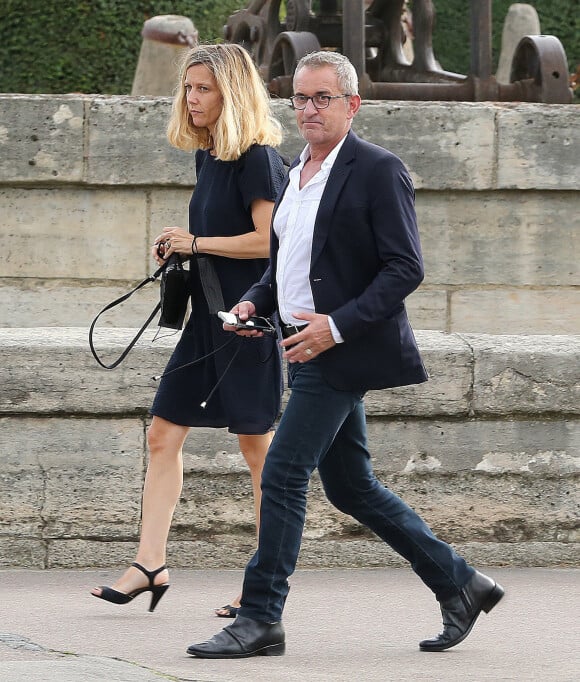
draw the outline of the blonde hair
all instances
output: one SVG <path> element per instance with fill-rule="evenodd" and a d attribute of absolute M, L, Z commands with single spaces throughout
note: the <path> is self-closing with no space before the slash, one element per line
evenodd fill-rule
<path fill-rule="evenodd" d="M 264 84 L 248 52 L 238 44 L 199 45 L 187 52 L 181 66 L 177 88 L 167 129 L 168 140 L 173 146 L 186 151 L 213 148 L 218 159 L 225 161 L 237 160 L 253 143 L 274 146 L 280 145 L 282 137 L 281 126 L 271 113 L 270 100 Z M 215 127 L 214 140 L 207 129 L 194 126 L 188 112 L 184 80 L 188 69 L 199 64 L 206 66 L 215 79 L 223 100 L 223 108 Z"/>

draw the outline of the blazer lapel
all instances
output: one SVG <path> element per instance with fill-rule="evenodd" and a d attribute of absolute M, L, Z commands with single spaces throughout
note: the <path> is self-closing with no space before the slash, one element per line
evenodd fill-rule
<path fill-rule="evenodd" d="M 329 234 L 333 213 L 340 195 L 352 169 L 352 162 L 354 158 L 357 139 L 356 135 L 350 131 L 338 155 L 329 175 L 319 206 L 314 227 L 311 260 L 311 267 L 316 261 L 323 249 Z"/>

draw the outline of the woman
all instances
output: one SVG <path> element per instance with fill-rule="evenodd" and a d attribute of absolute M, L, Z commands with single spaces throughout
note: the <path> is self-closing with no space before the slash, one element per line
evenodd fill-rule
<path fill-rule="evenodd" d="M 267 337 L 233 342 L 206 300 L 203 287 L 208 260 L 218 278 L 226 312 L 264 272 L 269 254 L 269 234 L 273 203 L 284 176 L 282 160 L 272 147 L 281 143 L 281 127 L 271 114 L 267 92 L 249 54 L 237 44 L 223 44 L 194 47 L 185 57 L 168 127 L 168 140 L 179 149 L 196 152 L 197 183 L 189 206 L 189 231 L 178 227 L 167 227 L 155 238 L 151 253 L 159 264 L 174 253 L 190 260 L 190 286 L 192 313 L 164 373 L 151 410 L 153 416 L 148 432 L 149 459 L 143 494 L 141 534 L 136 560 L 112 587 L 93 588 L 92 595 L 122 605 L 143 592 L 152 591 L 150 612 L 169 587 L 166 563 L 166 546 L 172 518 L 181 491 L 183 478 L 182 447 L 190 427 L 226 427 L 238 436 L 240 449 L 250 469 L 258 530 L 259 522 L 261 472 L 280 405 L 282 386 L 280 357 L 275 338 Z M 216 612 L 218 616 L 235 617 L 240 597 Z M 208 355 L 208 359 L 189 364 Z"/>

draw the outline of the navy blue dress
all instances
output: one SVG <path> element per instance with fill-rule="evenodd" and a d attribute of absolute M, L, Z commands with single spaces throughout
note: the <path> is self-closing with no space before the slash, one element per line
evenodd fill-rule
<path fill-rule="evenodd" d="M 226 427 L 234 434 L 260 435 L 271 429 L 280 411 L 282 388 L 281 357 L 277 339 L 269 336 L 256 339 L 241 337 L 223 330 L 221 321 L 210 312 L 204 294 L 195 257 L 190 260 L 190 283 L 192 312 L 166 368 L 166 372 L 202 357 L 225 345 L 212 356 L 192 366 L 179 369 L 162 378 L 150 412 L 173 423 L 187 426 Z M 189 230 L 197 236 L 234 236 L 254 231 L 251 215 L 251 203 L 257 199 L 274 201 L 285 175 L 283 163 L 277 152 L 270 147 L 254 145 L 236 161 L 223 162 L 200 150 L 196 154 L 197 183 L 189 207 Z M 240 259 L 202 255 L 211 259 L 220 282 L 226 311 L 235 305 L 250 286 L 259 280 L 267 267 L 268 259 Z"/>

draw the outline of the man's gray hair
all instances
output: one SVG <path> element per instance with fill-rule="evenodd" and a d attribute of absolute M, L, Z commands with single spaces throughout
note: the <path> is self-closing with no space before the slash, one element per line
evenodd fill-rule
<path fill-rule="evenodd" d="M 313 69 L 331 66 L 335 71 L 337 75 L 339 88 L 346 94 L 353 95 L 358 93 L 358 77 L 354 67 L 347 57 L 337 52 L 323 51 L 316 51 L 308 54 L 301 58 L 296 67 L 295 74 L 302 68 L 308 68 Z"/>

